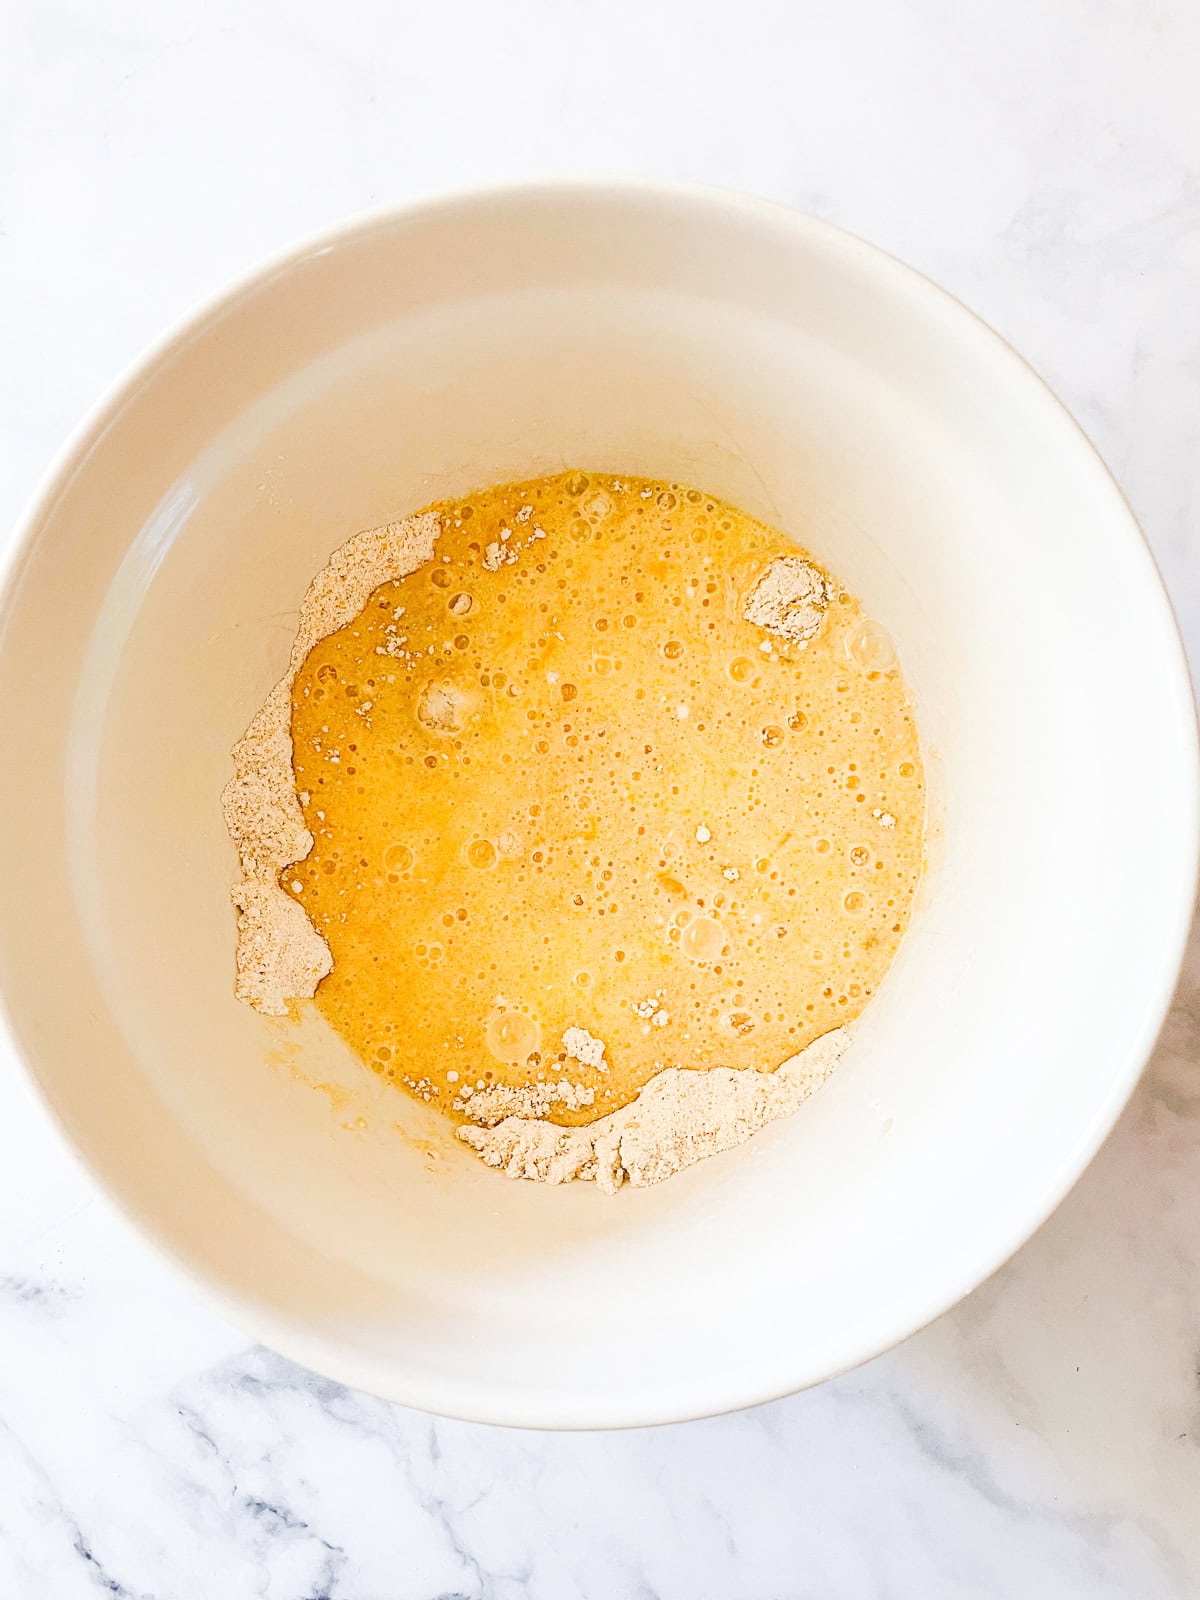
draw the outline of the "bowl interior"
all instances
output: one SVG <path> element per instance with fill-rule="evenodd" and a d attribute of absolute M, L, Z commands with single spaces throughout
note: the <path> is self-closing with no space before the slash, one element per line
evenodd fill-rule
<path fill-rule="evenodd" d="M 142 1222 L 264 1338 L 338 1378 L 408 1402 L 472 1417 L 552 1425 L 657 1421 L 742 1404 L 822 1378 L 903 1336 L 981 1279 L 1033 1228 L 1081 1169 L 1130 1091 L 1167 1002 L 1191 899 L 1196 801 L 1191 703 L 1166 602 L 1123 502 L 1068 418 L 994 336 L 922 280 L 852 239 L 783 212 L 711 196 L 613 187 L 539 190 L 447 203 L 354 228 L 255 279 L 164 346 L 79 441 L 34 515 L 10 595 L 0 666 L 10 765 L 0 949 L 11 1019 L 36 1076 L 89 1162 Z M 330 550 L 350 535 L 449 493 L 571 465 L 685 479 L 735 502 L 808 545 L 893 633 L 916 703 L 932 790 L 928 874 L 910 936 L 837 1075 L 794 1119 L 656 1189 L 617 1196 L 507 1182 L 453 1143 L 435 1118 L 367 1074 L 314 1014 L 280 1025 L 233 1001 L 232 853 L 217 807 L 233 741 L 284 666 L 300 595 Z"/>

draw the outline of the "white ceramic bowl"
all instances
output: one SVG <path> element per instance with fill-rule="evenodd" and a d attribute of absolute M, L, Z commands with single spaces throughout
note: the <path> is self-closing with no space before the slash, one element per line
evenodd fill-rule
<path fill-rule="evenodd" d="M 1072 421 L 1016 356 L 960 306 L 904 266 L 824 224 L 754 201 L 690 189 L 585 182 L 467 196 L 368 219 L 299 250 L 224 294 L 157 348 L 84 425 L 29 514 L 8 579 L 0 653 L 7 817 L 0 835 L 0 959 L 11 1028 L 30 1070 L 88 1164 L 130 1213 L 256 1336 L 346 1383 L 446 1414 L 543 1426 L 614 1425 L 683 1418 L 758 1401 L 824 1379 L 899 1340 L 976 1286 L 1035 1229 L 1078 1177 L 1124 1105 L 1155 1039 L 1176 975 L 1193 897 L 1198 833 L 1194 711 L 1178 638 L 1153 564 L 1121 495 Z M 231 744 L 283 668 L 299 596 L 330 550 L 354 532 L 470 487 L 573 465 L 694 481 L 794 535 L 829 564 L 894 635 L 918 708 L 932 791 L 929 871 L 902 954 L 831 1084 L 793 1119 L 655 1189 L 618 1195 L 513 1183 L 490 1171 L 357 1065 L 317 1018 L 281 1027 L 233 1002 L 232 853 L 217 808 Z"/>

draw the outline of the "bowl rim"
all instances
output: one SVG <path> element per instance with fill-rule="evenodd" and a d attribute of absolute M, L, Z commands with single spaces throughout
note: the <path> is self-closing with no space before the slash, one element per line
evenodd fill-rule
<path fill-rule="evenodd" d="M 596 174 L 460 187 L 360 210 L 265 257 L 189 307 L 127 363 L 72 429 L 31 493 L 0 556 L 0 644 L 15 604 L 22 572 L 58 494 L 132 394 L 179 346 L 236 303 L 308 259 L 400 222 L 522 201 L 640 201 L 707 211 L 719 224 L 770 223 L 859 262 L 939 311 L 961 338 L 968 338 L 1035 403 L 1053 408 L 1081 469 L 1112 496 L 1145 580 L 1145 602 L 1174 657 L 1172 714 L 1178 722 L 1180 787 L 1173 796 L 1180 866 L 1175 902 L 1163 911 L 1163 960 L 1154 990 L 1144 997 L 1141 1026 L 1086 1129 L 1060 1160 L 1057 1177 L 1011 1219 L 1002 1243 L 953 1282 L 939 1285 L 915 1322 L 910 1315 L 850 1349 L 836 1366 L 752 1376 L 744 1370 L 660 1402 L 489 1387 L 397 1371 L 387 1360 L 348 1354 L 338 1342 L 313 1335 L 302 1322 L 273 1311 L 181 1253 L 157 1219 L 98 1173 L 56 1105 L 24 1045 L 7 991 L 0 986 L 0 1043 L 21 1067 L 19 1078 L 47 1112 L 61 1140 L 95 1187 L 130 1221 L 159 1258 L 232 1323 L 279 1353 L 348 1387 L 428 1412 L 466 1421 L 546 1429 L 623 1428 L 696 1420 L 770 1402 L 845 1373 L 891 1349 L 941 1316 L 995 1274 L 1053 1214 L 1086 1170 L 1111 1132 L 1146 1068 L 1171 1003 L 1188 942 L 1200 873 L 1200 757 L 1194 693 L 1181 634 L 1161 572 L 1125 495 L 1082 427 L 1030 364 L 979 315 L 919 270 L 849 230 L 777 201 L 714 185 L 634 176 Z"/>

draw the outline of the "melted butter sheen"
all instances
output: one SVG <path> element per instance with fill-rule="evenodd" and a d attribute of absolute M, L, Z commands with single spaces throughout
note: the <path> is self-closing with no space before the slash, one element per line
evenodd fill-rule
<path fill-rule="evenodd" d="M 326 1019 L 376 1072 L 451 1112 L 466 1087 L 563 1079 L 595 1088 L 594 1103 L 554 1120 L 581 1124 L 625 1104 L 664 1066 L 770 1069 L 832 1027 L 854 1020 L 879 985 L 903 936 L 921 868 L 925 790 L 917 734 L 889 639 L 837 583 L 818 635 L 799 648 L 744 621 L 744 601 L 770 559 L 796 547 L 733 508 L 686 486 L 573 472 L 434 505 L 444 524 L 432 563 L 376 590 L 355 621 L 315 646 L 295 682 L 292 715 L 295 779 L 315 848 L 281 878 L 329 943 L 335 965 L 315 997 Z M 605 1042 L 603 1067 L 566 1058 L 561 1036 L 576 1026 Z"/>

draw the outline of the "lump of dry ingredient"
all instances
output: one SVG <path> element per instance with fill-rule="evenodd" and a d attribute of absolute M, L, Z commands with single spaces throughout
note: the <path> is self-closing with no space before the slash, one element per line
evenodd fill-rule
<path fill-rule="evenodd" d="M 582 1127 L 565 1128 L 543 1120 L 510 1115 L 493 1127 L 460 1127 L 456 1134 L 490 1166 L 503 1169 L 509 1177 L 557 1184 L 578 1179 L 594 1181 L 603 1192 L 614 1193 L 626 1182 L 635 1188 L 657 1184 L 699 1160 L 741 1144 L 768 1123 L 789 1115 L 828 1079 L 849 1041 L 848 1029 L 837 1027 L 770 1073 L 724 1068 L 702 1070 L 667 1068 L 649 1081 L 634 1101 L 614 1113 Z"/>
<path fill-rule="evenodd" d="M 469 708 L 469 697 L 450 680 L 439 681 L 433 680 L 426 684 L 419 697 L 416 714 L 423 726 L 433 732 L 447 734 L 459 733 L 465 725 Z"/>
<path fill-rule="evenodd" d="M 238 915 L 236 998 L 269 1015 L 286 1015 L 288 1000 L 311 998 L 333 964 L 329 948 L 300 905 L 278 885 L 281 871 L 308 856 L 313 844 L 296 792 L 291 731 L 291 699 L 294 680 L 315 644 L 352 621 L 381 583 L 409 574 L 431 559 L 441 524 L 436 513 L 428 512 L 355 535 L 335 551 L 304 594 L 287 670 L 233 749 L 235 770 L 222 795 L 223 815 L 239 856 L 240 880 L 231 892 Z"/>
<path fill-rule="evenodd" d="M 604 1061 L 605 1047 L 604 1041 L 590 1034 L 586 1029 L 576 1026 L 566 1028 L 562 1036 L 563 1046 L 568 1057 L 588 1066 L 596 1068 L 601 1071 L 608 1070 Z"/>
<path fill-rule="evenodd" d="M 573 1112 L 594 1104 L 594 1088 L 572 1084 L 564 1079 L 558 1082 L 539 1082 L 528 1086 L 490 1085 L 460 1098 L 455 1107 L 473 1122 L 490 1128 L 510 1117 L 526 1119 L 543 1118 L 557 1105 Z"/>
<path fill-rule="evenodd" d="M 289 999 L 314 994 L 319 983 L 331 971 L 333 963 L 329 948 L 300 905 L 274 883 L 247 878 L 234 887 L 231 895 L 238 914 L 238 938 L 236 956 L 235 997 L 270 1015 L 286 1015 Z"/>
<path fill-rule="evenodd" d="M 829 583 L 816 568 L 799 556 L 781 556 L 772 560 L 747 599 L 743 614 L 746 620 L 793 643 L 804 644 L 819 631 L 830 596 Z"/>

